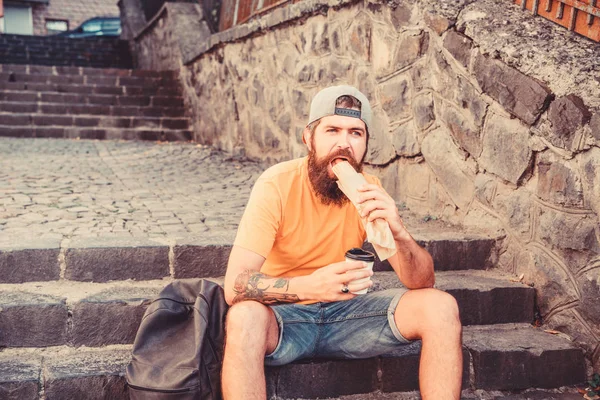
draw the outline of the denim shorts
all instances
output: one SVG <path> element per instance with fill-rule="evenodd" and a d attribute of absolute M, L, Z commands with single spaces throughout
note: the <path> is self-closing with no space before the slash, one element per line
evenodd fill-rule
<path fill-rule="evenodd" d="M 336 302 L 321 302 L 307 305 L 297 304 L 287 304 L 272 306 L 279 328 L 279 341 L 276 349 L 265 357 L 265 366 L 280 366 L 300 359 L 311 358 L 341 358 L 350 359 L 367 358 L 390 352 L 401 346 L 412 343 L 401 335 L 394 321 L 395 309 L 402 295 L 408 291 L 404 288 L 373 292 L 357 296 L 351 300 Z"/>

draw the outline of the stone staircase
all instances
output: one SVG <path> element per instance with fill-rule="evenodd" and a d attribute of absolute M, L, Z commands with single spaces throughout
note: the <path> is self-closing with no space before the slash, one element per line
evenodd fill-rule
<path fill-rule="evenodd" d="M 19 64 L 74 66 L 101 68 L 121 68 L 128 69 L 132 68 L 132 58 L 127 41 L 105 37 L 76 39 L 54 36 L 38 36 L 7 34 L 0 34 L 0 63 L 7 64 Z"/>
<path fill-rule="evenodd" d="M 68 66 L 52 66 L 0 64 L 0 136 L 11 137 L 151 140 L 169 141 L 190 140 L 189 119 L 185 117 L 181 90 L 176 74 L 171 71 L 158 71 Z"/>
<path fill-rule="evenodd" d="M 222 236 L 205 236 L 195 239 L 87 238 L 34 240 L 0 248 L 0 399 L 127 399 L 124 372 L 138 325 L 147 305 L 168 282 L 180 278 L 207 277 L 221 282 L 234 233 Z M 448 291 L 458 300 L 464 329 L 464 371 L 463 388 L 469 389 L 517 391 L 528 388 L 552 388 L 581 383 L 585 378 L 585 364 L 582 351 L 563 338 L 545 332 L 531 325 L 534 315 L 534 289 L 492 269 L 497 250 L 497 240 L 485 236 L 429 229 L 413 231 L 418 241 L 430 251 L 435 261 L 438 288 Z M 375 399 L 418 389 L 419 343 L 394 353 L 363 360 L 309 360 L 266 370 L 269 398 L 290 399 L 336 398 L 347 395 Z M 377 264 L 374 290 L 396 287 L 399 283 L 387 264 Z"/>

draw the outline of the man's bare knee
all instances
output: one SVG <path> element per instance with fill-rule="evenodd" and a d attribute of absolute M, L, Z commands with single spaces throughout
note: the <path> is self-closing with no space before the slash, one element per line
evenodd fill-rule
<path fill-rule="evenodd" d="M 426 289 L 422 300 L 423 328 L 426 331 L 450 335 L 454 333 L 460 333 L 462 330 L 458 305 L 455 298 L 451 295 L 443 291 L 435 289 Z"/>
<path fill-rule="evenodd" d="M 411 339 L 422 338 L 428 334 L 437 335 L 446 335 L 450 337 L 454 335 L 461 335 L 462 329 L 458 306 L 454 297 L 447 293 L 436 289 L 420 289 L 406 293 L 401 299 L 396 309 L 396 320 L 399 329 L 406 337 Z"/>
<path fill-rule="evenodd" d="M 275 317 L 269 307 L 254 301 L 244 301 L 231 306 L 227 314 L 226 329 L 226 346 L 244 348 L 246 352 L 254 349 L 259 352 L 264 353 L 275 348 L 278 337 L 278 329 Z"/>

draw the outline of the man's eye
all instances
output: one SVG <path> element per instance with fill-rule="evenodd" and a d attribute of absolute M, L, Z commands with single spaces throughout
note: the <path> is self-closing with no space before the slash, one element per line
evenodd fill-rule
<path fill-rule="evenodd" d="M 362 136 L 362 132 L 360 131 L 353 131 L 353 133 L 352 131 L 353 135 L 358 136 Z"/>
<path fill-rule="evenodd" d="M 332 128 L 330 128 L 326 130 L 326 132 L 331 133 L 337 132 L 336 131 L 336 129 Z"/>

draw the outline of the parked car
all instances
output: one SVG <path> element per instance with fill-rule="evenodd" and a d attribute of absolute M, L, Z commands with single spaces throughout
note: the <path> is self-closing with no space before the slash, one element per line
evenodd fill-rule
<path fill-rule="evenodd" d="M 73 30 L 62 32 L 57 35 L 58 36 L 73 38 L 79 38 L 103 36 L 119 37 L 121 33 L 121 22 L 119 17 L 94 17 L 83 22 L 80 26 Z"/>

